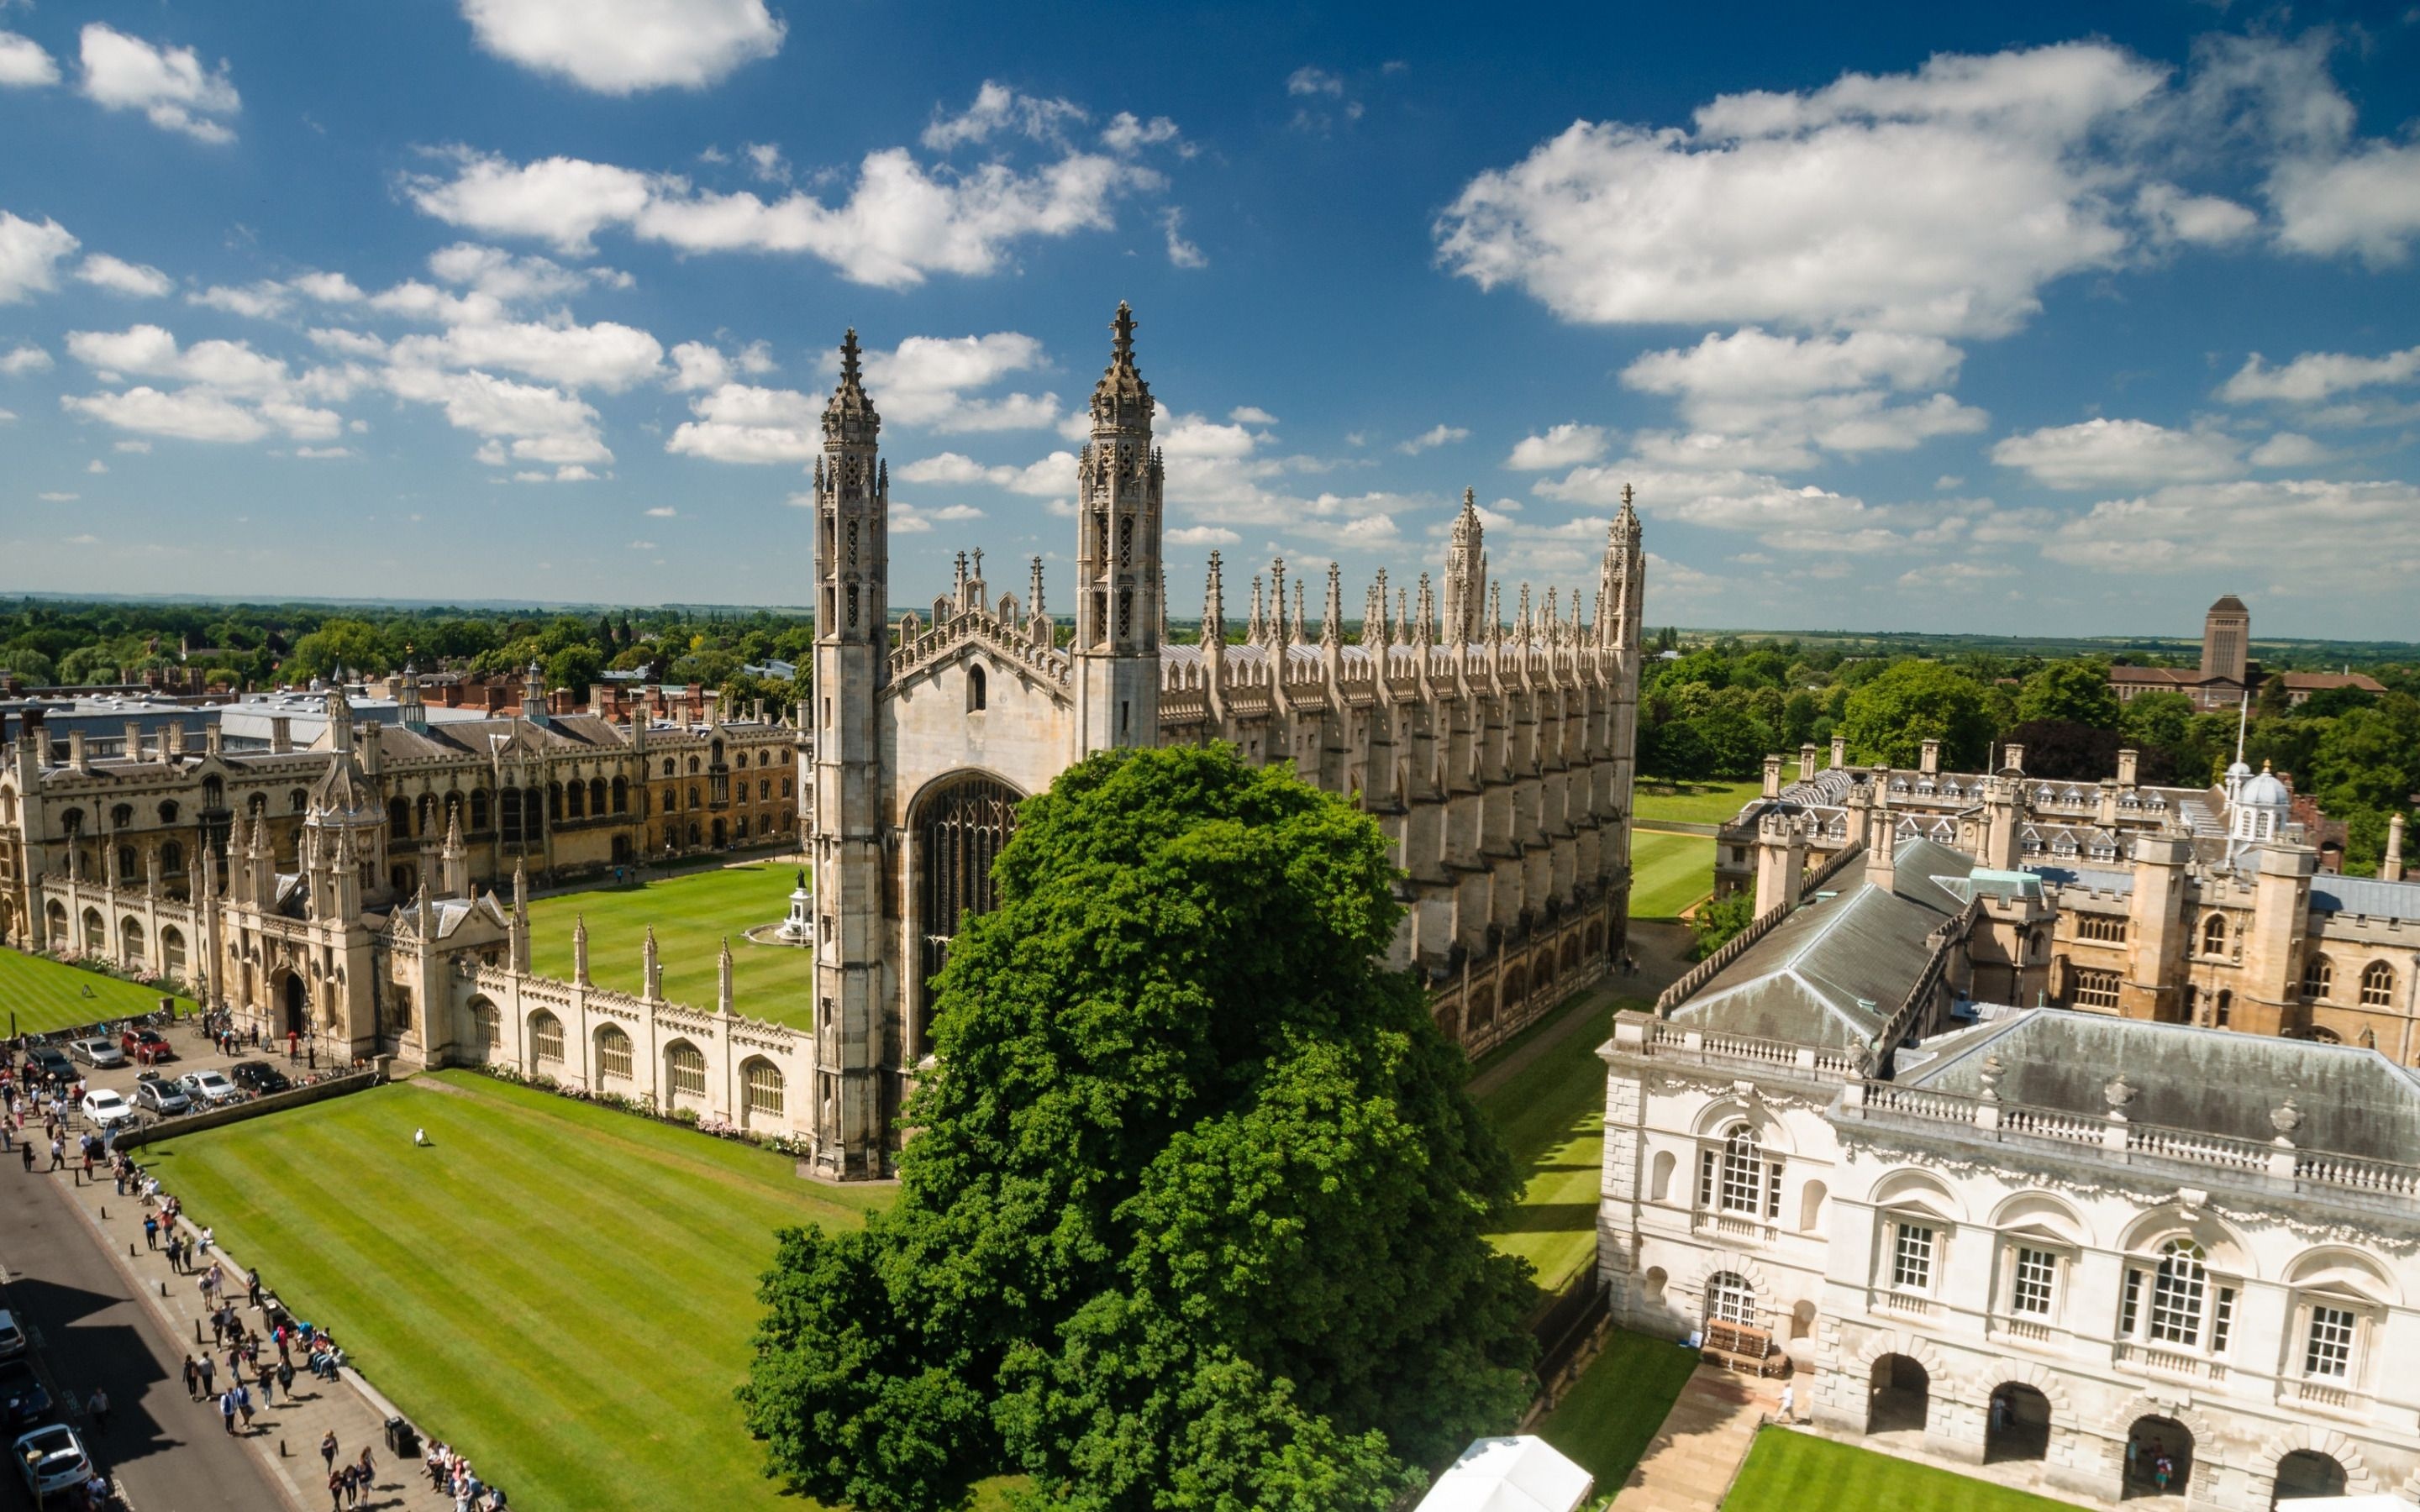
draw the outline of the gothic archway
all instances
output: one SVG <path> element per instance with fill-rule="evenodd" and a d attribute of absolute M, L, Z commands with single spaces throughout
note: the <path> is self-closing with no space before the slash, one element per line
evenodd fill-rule
<path fill-rule="evenodd" d="M 936 982 L 947 962 L 949 947 L 966 919 L 988 911 L 997 900 L 990 869 L 1015 831 L 1016 807 L 1023 797 L 1006 783 L 985 774 L 969 773 L 943 779 L 924 794 L 918 806 L 916 871 L 920 879 L 918 928 L 922 937 L 922 1000 L 913 1056 L 920 1058 L 927 1049 Z"/>

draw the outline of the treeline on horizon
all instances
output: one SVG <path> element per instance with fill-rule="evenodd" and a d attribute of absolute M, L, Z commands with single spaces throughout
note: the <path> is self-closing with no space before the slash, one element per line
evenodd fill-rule
<path fill-rule="evenodd" d="M 1759 776 L 1764 756 L 1813 744 L 1825 754 L 1835 734 L 1845 739 L 1852 763 L 1914 766 L 1926 738 L 1940 740 L 1944 771 L 1979 772 L 2000 745 L 2021 742 L 2025 772 L 2054 780 L 2095 781 L 2114 775 L 2119 748 L 2137 749 L 2143 783 L 2203 787 L 2216 780 L 2235 756 L 2238 713 L 2201 712 L 2180 692 L 2148 692 L 2121 704 L 2107 681 L 2109 657 L 2002 655 L 1994 652 L 1852 654 L 1836 645 L 1726 638 L 1693 645 L 1675 628 L 1654 634 L 1640 689 L 1638 760 L 1641 772 L 1673 780 L 1744 779 Z M 2275 665 L 2267 664 L 2243 733 L 2245 759 L 2257 769 L 2266 762 L 2348 827 L 2346 871 L 2374 872 L 2393 813 L 2411 813 L 2420 787 L 2420 656 L 2408 647 L 2406 659 L 2365 668 L 2388 691 L 2329 690 L 2291 705 Z"/>

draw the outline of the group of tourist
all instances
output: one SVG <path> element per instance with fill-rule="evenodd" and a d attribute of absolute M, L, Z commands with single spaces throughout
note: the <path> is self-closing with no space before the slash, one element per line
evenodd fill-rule
<path fill-rule="evenodd" d="M 445 1444 L 431 1442 L 423 1459 L 433 1489 L 453 1496 L 456 1512 L 507 1512 L 507 1499 L 504 1489 L 480 1482 L 468 1459 Z"/>

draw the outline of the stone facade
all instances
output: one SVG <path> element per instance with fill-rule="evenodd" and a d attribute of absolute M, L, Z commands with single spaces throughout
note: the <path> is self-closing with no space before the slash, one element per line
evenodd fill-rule
<path fill-rule="evenodd" d="M 838 1178 L 879 1175 L 897 1146 L 896 1109 L 928 1051 L 931 984 L 961 919 L 990 905 L 988 861 L 1013 832 L 1015 804 L 1092 752 L 1144 744 L 1221 741 L 1359 803 L 1395 838 L 1408 913 L 1393 959 L 1424 974 L 1440 1027 L 1473 1050 L 1495 1042 L 1603 970 L 1624 948 L 1633 739 L 1645 562 L 1636 515 L 1626 502 L 1612 525 L 1588 621 L 1578 593 L 1520 591 L 1510 625 L 1486 571 L 1481 522 L 1468 498 L 1452 532 L 1441 632 L 1435 587 L 1371 585 L 1351 635 L 1337 569 L 1326 571 L 1314 627 L 1302 578 L 1279 561 L 1255 584 L 1240 643 L 1230 643 L 1222 563 L 1211 558 L 1200 643 L 1178 643 L 1167 630 L 1162 458 L 1151 440 L 1156 403 L 1135 363 L 1132 315 L 1121 306 L 1109 364 L 1091 398 L 1091 437 L 1076 467 L 1075 634 L 1061 646 L 1036 558 L 1025 595 L 991 589 L 978 552 L 929 608 L 890 619 L 887 470 L 878 454 L 879 421 L 848 337 L 815 479 L 817 631 L 810 845 L 819 887 L 814 1047 L 815 1165 Z"/>

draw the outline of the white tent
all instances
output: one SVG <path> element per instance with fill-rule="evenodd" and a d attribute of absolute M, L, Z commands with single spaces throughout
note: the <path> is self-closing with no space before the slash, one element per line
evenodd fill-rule
<path fill-rule="evenodd" d="M 1524 1436 L 1477 1439 L 1436 1481 L 1416 1512 L 1575 1512 L 1589 1496 L 1593 1485 L 1591 1474 L 1538 1437 Z"/>

